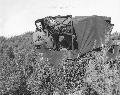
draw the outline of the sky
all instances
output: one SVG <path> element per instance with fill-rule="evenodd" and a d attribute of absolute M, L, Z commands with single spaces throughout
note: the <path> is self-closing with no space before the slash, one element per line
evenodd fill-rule
<path fill-rule="evenodd" d="M 66 15 L 79 16 L 89 16 L 93 15 L 106 16 L 111 17 L 111 20 L 113 24 L 115 24 L 112 32 L 118 31 L 119 33 L 120 31 L 120 0 L 0 0 L 0 36 L 11 37 L 16 35 L 20 35 L 26 32 L 31 31 L 35 31 L 35 26 L 34 24 L 35 20 L 49 16 Z"/>

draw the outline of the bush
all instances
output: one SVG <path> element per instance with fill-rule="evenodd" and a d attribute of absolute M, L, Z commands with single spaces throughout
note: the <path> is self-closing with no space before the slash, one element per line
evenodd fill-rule
<path fill-rule="evenodd" d="M 113 87 L 109 85 L 108 84 L 106 80 L 113 81 L 111 84 L 113 83 L 114 85 L 119 86 L 118 81 L 119 83 L 119 71 L 120 73 L 119 66 L 119 59 L 107 60 L 107 58 L 102 50 L 101 49 L 98 53 L 97 51 L 92 51 L 85 54 L 81 57 L 74 61 L 71 61 L 65 62 L 66 54 L 68 53 L 64 52 L 52 51 L 44 50 L 44 52 L 38 51 L 34 48 L 32 43 L 31 36 L 32 38 L 31 33 L 29 33 L 22 36 L 15 37 L 10 39 L 2 39 L 2 44 L 0 44 L 0 75 L 1 79 L 0 82 L 2 85 L 0 91 L 1 93 L 5 95 L 9 95 L 10 93 L 13 95 L 20 95 L 24 94 L 25 95 L 37 95 L 42 95 L 43 93 L 46 95 L 51 95 L 56 92 L 58 91 L 59 93 L 64 95 L 72 93 L 81 89 L 84 94 L 85 95 L 99 95 L 100 91 L 106 93 L 110 90 L 108 88 L 112 89 Z M 119 92 L 119 88 L 116 92 L 116 93 Z M 114 89 L 113 92 L 115 92 Z M 102 80 L 104 81 L 99 81 Z"/>

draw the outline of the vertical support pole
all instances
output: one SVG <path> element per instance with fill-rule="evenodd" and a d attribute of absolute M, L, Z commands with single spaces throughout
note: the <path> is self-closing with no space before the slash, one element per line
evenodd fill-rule
<path fill-rule="evenodd" d="M 71 28 L 72 36 L 71 34 L 72 38 L 72 52 L 74 50 L 73 39 L 74 41 L 73 34 L 73 25 L 72 14 L 71 16 Z"/>

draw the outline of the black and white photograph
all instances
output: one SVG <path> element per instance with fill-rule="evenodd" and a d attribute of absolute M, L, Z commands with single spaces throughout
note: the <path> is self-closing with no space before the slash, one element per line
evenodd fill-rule
<path fill-rule="evenodd" d="M 0 95 L 120 95 L 120 20 L 120 0 L 0 0 Z"/>

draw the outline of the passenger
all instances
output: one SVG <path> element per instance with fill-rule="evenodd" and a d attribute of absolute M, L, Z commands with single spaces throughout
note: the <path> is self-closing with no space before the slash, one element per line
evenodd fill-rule
<path fill-rule="evenodd" d="M 67 57 L 66 62 L 68 60 L 72 60 L 72 53 L 70 49 L 69 51 L 69 45 L 70 47 L 69 43 L 70 44 L 67 40 L 71 40 L 69 39 L 65 39 L 65 35 L 61 35 L 59 38 L 60 46 L 60 51 L 66 51 L 67 55 Z"/>
<path fill-rule="evenodd" d="M 69 46 L 68 42 L 66 40 L 64 35 L 60 35 L 62 36 L 59 36 L 60 48 L 60 49 L 64 50 L 62 49 L 66 49 L 67 50 Z"/>
<path fill-rule="evenodd" d="M 47 48 L 52 48 L 53 44 L 52 41 L 52 37 L 50 36 L 48 36 L 48 32 L 44 27 L 44 20 L 43 19 L 39 19 L 35 21 L 36 29 L 35 33 L 33 33 L 33 39 L 34 45 L 38 48 L 42 47 L 40 46 L 45 46 Z"/>
<path fill-rule="evenodd" d="M 59 50 L 59 45 L 60 47 L 59 42 L 59 34 L 58 33 L 54 33 L 51 35 L 53 38 L 53 46 L 54 50 L 60 51 Z"/>

